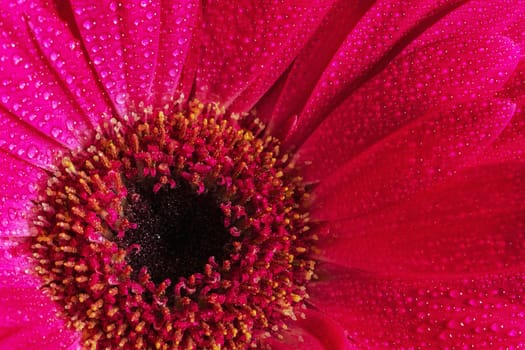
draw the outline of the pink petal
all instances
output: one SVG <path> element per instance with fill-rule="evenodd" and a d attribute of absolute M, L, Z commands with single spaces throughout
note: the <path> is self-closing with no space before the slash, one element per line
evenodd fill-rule
<path fill-rule="evenodd" d="M 404 125 L 430 111 L 482 96 L 489 97 L 501 88 L 517 65 L 519 57 L 519 48 L 506 38 L 484 38 L 477 40 L 466 40 L 463 36 L 433 43 L 402 56 L 392 62 L 387 69 L 366 84 L 348 99 L 313 132 L 299 151 L 305 159 L 313 161 L 315 166 L 306 168 L 305 175 L 307 179 L 322 179 L 364 150 Z"/>
<path fill-rule="evenodd" d="M 386 1 L 377 1 L 349 34 L 320 77 L 306 104 L 302 110 L 294 109 L 287 112 L 276 112 L 277 118 L 289 118 L 294 114 L 299 114 L 298 132 L 287 140 L 290 145 L 300 145 L 306 136 L 317 127 L 326 116 L 364 83 L 379 73 L 399 54 L 405 51 L 413 51 L 437 41 L 444 40 L 454 37 L 461 37 L 468 41 L 489 36 L 506 35 L 508 26 L 517 20 L 523 21 L 525 7 L 522 1 L 503 0 L 485 1 Z M 284 99 L 283 104 L 289 104 L 288 100 Z M 495 17 L 494 13 L 502 14 Z M 283 92 L 287 94 L 288 89 Z"/>
<path fill-rule="evenodd" d="M 67 91 L 63 87 L 46 60 L 41 54 L 30 30 L 27 17 L 24 17 L 15 4 L 15 8 L 2 12 L 0 23 L 0 44 L 2 51 L 0 70 L 0 108 L 13 115 L 27 125 L 70 148 L 79 148 L 81 143 L 87 139 L 91 132 L 91 122 Z"/>
<path fill-rule="evenodd" d="M 17 158 L 0 151 L 0 162 L 3 166 L 0 169 L 0 201 L 1 205 L 0 216 L 0 237 L 21 236 L 29 236 L 29 227 L 28 220 L 30 216 L 33 205 L 31 201 L 36 197 L 40 183 L 48 176 L 45 172 Z"/>
<path fill-rule="evenodd" d="M 158 57 L 160 42 L 161 17 L 168 15 L 161 6 L 160 1 L 143 1 L 111 2 L 101 2 L 93 12 L 99 14 L 103 12 L 113 14 L 100 20 L 96 19 L 93 23 L 93 29 L 88 30 L 84 25 L 82 30 L 83 36 L 95 35 L 103 42 L 111 41 L 113 45 L 121 45 L 117 50 L 121 50 L 124 75 L 121 79 L 127 84 L 127 90 L 130 95 L 129 102 L 149 102 L 152 95 L 152 87 L 157 60 L 159 62 L 168 57 Z M 92 60 L 95 64 L 99 60 L 108 60 L 110 52 L 100 54 L 92 48 L 90 52 Z M 108 33 L 117 34 L 112 38 L 104 40 L 103 35 Z M 110 59 L 106 68 L 103 62 L 100 69 L 107 68 L 111 69 L 113 63 Z M 180 59 L 178 68 L 176 63 L 172 68 L 180 70 Z M 180 54 L 181 48 L 175 47 L 176 53 Z M 105 19 L 112 19 L 112 22 L 105 22 Z M 85 2 L 82 6 L 77 2 L 77 6 L 85 7 Z M 77 20 L 82 21 L 83 17 L 79 16 Z M 116 103 L 120 101 L 115 98 Z"/>
<path fill-rule="evenodd" d="M 485 154 L 483 162 L 504 161 L 519 161 L 523 159 L 525 150 L 525 60 L 522 60 L 512 76 L 507 83 L 504 90 L 500 95 L 509 97 L 516 101 L 517 105 L 516 115 L 511 122 L 496 141 Z"/>
<path fill-rule="evenodd" d="M 507 82 L 504 89 L 501 93 L 501 95 L 514 98 L 520 101 L 525 104 L 525 59 L 522 59 L 514 72 Z"/>
<path fill-rule="evenodd" d="M 380 70 L 405 47 L 409 44 L 413 36 L 433 23 L 436 17 L 442 17 L 455 7 L 459 1 L 436 1 L 432 0 L 420 1 L 398 1 L 386 0 L 375 2 L 359 21 L 355 27 L 348 27 L 349 32 L 334 54 L 329 55 L 329 62 L 323 62 L 322 72 L 316 72 L 318 76 L 309 78 L 314 84 L 306 84 L 306 90 L 296 94 L 294 89 L 285 89 L 281 101 L 277 106 L 275 125 L 280 125 L 283 119 L 296 114 L 300 116 L 300 133 L 302 137 L 310 133 L 324 116 L 329 115 L 330 109 L 341 103 L 334 101 L 345 99 L 340 95 L 347 90 L 353 90 L 372 76 L 372 72 Z M 317 42 L 328 42 L 324 45 L 333 45 L 332 35 L 330 31 L 318 33 Z M 367 10 L 367 1 L 356 13 L 341 11 L 340 16 L 353 18 L 363 10 Z M 301 85 L 302 73 L 297 76 L 291 75 L 290 86 Z M 290 140 L 291 144 L 300 145 L 300 139 L 299 135 Z M 302 62 L 302 57 L 298 57 L 298 62 Z M 307 101 L 303 101 L 305 96 L 309 97 Z M 312 54 L 306 49 L 305 54 Z"/>
<path fill-rule="evenodd" d="M 200 4 L 198 0 L 171 0 L 167 3 L 162 2 L 161 19 L 161 28 L 159 42 L 159 49 L 155 74 L 153 90 L 158 98 L 173 97 L 178 91 L 181 75 L 183 71 L 184 62 L 188 59 L 191 48 L 192 40 L 198 20 L 200 8 Z"/>
<path fill-rule="evenodd" d="M 490 147 L 482 159 L 480 159 L 480 163 L 489 163 L 497 161 L 501 162 L 506 161 L 512 162 L 515 161 L 521 161 L 524 159 L 525 151 L 525 119 L 524 106 L 521 106 L 511 123 L 504 131 L 498 139 Z"/>
<path fill-rule="evenodd" d="M 38 279 L 30 273 L 30 256 L 29 258 L 30 243 L 26 237 L 0 237 L 0 278 L 2 282 L 0 285 L 0 289 L 7 288 L 14 288 L 18 287 L 23 288 L 37 288 L 40 284 Z"/>
<path fill-rule="evenodd" d="M 313 350 L 350 350 L 356 348 L 348 342 L 346 333 L 342 327 L 336 322 L 332 320 L 324 314 L 311 310 L 306 310 L 306 318 L 301 318 L 291 324 L 289 330 L 282 332 L 283 339 L 279 339 L 274 337 L 264 339 L 263 343 L 268 346 L 273 350 L 292 350 L 296 349 Z"/>
<path fill-rule="evenodd" d="M 15 158 L 19 159 L 43 169 L 51 169 L 52 164 L 56 161 L 56 156 L 67 149 L 64 146 L 51 137 L 18 119 L 16 116 L 4 110 L 0 106 L 0 152 L 12 155 Z M 5 166 L 3 171 L 9 171 L 9 167 Z"/>
<path fill-rule="evenodd" d="M 38 289 L 40 282 L 32 273 L 27 259 L 20 258 L 30 254 L 26 243 L 7 240 L 0 238 L 0 311 L 0 349 L 33 349 L 33 348 L 54 350 L 61 349 L 68 349 L 78 340 L 78 335 L 66 329 L 63 321 L 56 316 L 57 309 L 51 300 Z"/>
<path fill-rule="evenodd" d="M 137 106 L 141 103 L 150 104 L 154 98 L 161 100 L 175 92 L 190 43 L 195 20 L 195 14 L 198 7 L 195 0 L 182 1 L 172 1 L 161 6 L 160 1 L 134 1 L 123 3 L 111 1 L 90 2 L 79 0 L 73 2 L 73 10 L 83 43 L 95 68 L 99 78 L 117 110 L 123 115 L 131 105 Z"/>
<path fill-rule="evenodd" d="M 462 1 L 462 5 L 438 22 L 414 41 L 411 45 L 417 47 L 428 43 L 444 36 L 444 33 L 449 33 L 445 36 L 454 36 L 458 35 L 468 37 L 472 37 L 492 35 L 496 36 L 501 35 L 507 36 L 514 41 L 522 43 L 524 38 L 522 30 L 524 25 L 523 21 L 525 17 L 525 0 L 471 0 L 469 1 Z M 467 21 L 468 25 L 464 25 Z"/>
<path fill-rule="evenodd" d="M 240 112 L 247 111 L 253 108 L 255 103 L 259 103 L 261 98 L 268 90 L 271 85 L 274 84 L 278 77 L 282 75 L 293 59 L 295 61 L 298 51 L 294 49 L 290 50 L 286 58 L 280 60 L 258 71 L 259 76 L 253 80 L 232 104 L 231 109 Z M 320 23 L 325 24 L 324 31 L 331 31 L 331 40 L 321 42 L 326 43 L 331 43 L 336 42 L 337 31 L 333 30 L 342 24 L 342 23 L 333 20 L 333 18 L 324 14 L 327 12 L 332 13 L 339 12 L 339 6 L 333 4 L 349 1 L 338 1 L 330 0 L 321 2 L 322 6 L 329 10 L 321 10 L 319 4 L 315 4 L 316 9 L 307 9 L 310 13 L 314 12 L 315 19 L 311 17 L 312 24 L 301 24 L 304 38 L 308 38 L 313 31 Z M 314 71 L 321 59 L 321 55 L 329 55 L 332 53 L 325 47 L 322 48 L 323 54 L 316 52 L 315 57 L 308 57 L 308 64 L 309 71 Z M 307 73 L 301 71 L 301 80 L 300 84 L 289 86 L 287 84 L 286 88 L 295 91 L 300 91 L 302 86 L 306 84 Z M 298 48 L 306 43 L 318 43 L 319 41 L 315 39 L 316 34 L 311 34 L 312 38 L 306 41 L 302 38 L 300 43 L 296 42 L 294 45 Z M 346 27 L 346 22 L 352 23 L 346 15 L 342 28 Z M 303 8 L 297 11 L 305 12 Z M 317 27 L 317 32 L 323 29 Z M 356 6 L 352 4 L 351 7 L 355 8 Z M 343 7 L 348 7 L 344 4 Z M 323 19 L 321 23 L 320 19 Z"/>
<path fill-rule="evenodd" d="M 67 95 L 68 100 L 72 101 L 89 119 L 93 126 L 97 126 L 104 116 L 109 116 L 111 112 L 102 93 L 86 60 L 80 44 L 66 24 L 61 21 L 58 13 L 53 9 L 48 9 L 39 4 L 28 4 L 23 12 L 26 19 L 29 33 L 38 51 L 45 59 L 49 72 L 53 74 Z"/>
<path fill-rule="evenodd" d="M 126 81 L 126 72 L 124 64 L 124 49 L 119 24 L 121 19 L 117 12 L 117 3 L 108 0 L 99 2 L 77 1 L 71 2 L 79 31 L 82 39 L 82 43 L 88 52 L 91 61 L 98 75 L 98 78 L 102 83 L 117 111 L 123 116 L 126 112 L 126 105 L 130 99 L 128 88 Z"/>
<path fill-rule="evenodd" d="M 179 83 L 179 90 L 183 96 L 187 98 L 192 95 L 194 86 L 195 78 L 199 62 L 201 48 L 200 45 L 200 38 L 202 34 L 200 30 L 193 30 L 193 36 L 191 37 L 186 58 L 183 65 L 183 69 L 181 75 Z M 197 21 L 202 20 L 200 16 Z"/>
<path fill-rule="evenodd" d="M 271 133 L 282 138 L 287 134 L 283 125 L 289 117 L 295 114 L 299 114 L 324 70 L 348 34 L 355 26 L 365 11 L 369 9 L 374 1 L 363 1 L 355 2 L 344 0 L 340 0 L 335 2 L 312 38 L 298 56 L 294 63 L 282 89 L 282 93 L 273 110 L 263 111 L 262 116 L 265 120 L 272 118 L 272 123 L 269 127 Z"/>
<path fill-rule="evenodd" d="M 522 271 L 525 266 L 525 184 L 525 163 L 500 163 L 468 168 L 459 172 L 444 183 L 379 212 L 352 219 L 326 223 L 333 239 L 321 243 L 320 259 L 339 265 L 371 272 L 406 276 L 439 274 L 441 277 L 474 273 L 494 273 L 504 271 Z"/>
<path fill-rule="evenodd" d="M 479 101 L 431 112 L 426 116 L 410 124 L 386 138 L 343 166 L 336 172 L 323 181 L 316 189 L 314 193 L 316 197 L 312 211 L 312 216 L 320 220 L 330 220 L 352 218 L 400 202 L 423 189 L 436 184 L 453 175 L 456 171 L 473 163 L 483 152 L 486 147 L 492 143 L 506 126 L 514 113 L 514 105 L 505 101 L 494 100 L 489 102 Z"/>
<path fill-rule="evenodd" d="M 228 105 L 238 98 L 235 109 L 245 110 L 255 103 L 286 69 L 306 42 L 311 36 L 333 1 L 314 0 L 303 3 L 295 1 L 264 1 L 244 0 L 236 2 L 206 1 L 203 6 L 203 19 L 204 31 L 201 41 L 201 57 L 196 79 L 196 96 L 205 101 L 218 101 Z"/>
<path fill-rule="evenodd" d="M 513 273 L 470 275 L 457 278 L 436 275 L 418 279 L 401 279 L 384 277 L 326 265 L 319 269 L 320 280 L 311 285 L 311 303 L 322 312 L 334 318 L 347 330 L 349 338 L 361 348 L 371 349 L 384 348 L 422 348 L 437 349 L 454 348 L 463 349 L 476 347 L 495 349 L 519 347 L 525 340 L 525 308 L 521 299 L 525 290 L 525 275 Z"/>

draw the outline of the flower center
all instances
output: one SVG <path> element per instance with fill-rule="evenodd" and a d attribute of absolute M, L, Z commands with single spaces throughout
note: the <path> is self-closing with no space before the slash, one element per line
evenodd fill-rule
<path fill-rule="evenodd" d="M 156 283 L 160 283 L 174 276 L 188 277 L 205 266 L 209 258 L 213 257 L 217 263 L 221 263 L 227 257 L 228 247 L 232 237 L 223 225 L 224 217 L 213 194 L 209 192 L 199 195 L 195 192 L 185 180 L 179 179 L 175 188 L 162 188 L 155 193 L 153 189 L 155 184 L 153 179 L 131 182 L 126 185 L 128 191 L 126 216 L 138 226 L 134 229 L 128 230 L 121 241 L 124 247 L 135 246 L 140 248 L 136 253 L 128 255 L 128 261 L 134 271 L 139 271 L 143 266 L 147 267 L 152 280 Z"/>
<path fill-rule="evenodd" d="M 280 155 L 278 141 L 271 137 L 260 137 L 262 127 L 256 120 L 244 129 L 239 125 L 249 117 L 227 113 L 217 105 L 205 105 L 194 101 L 159 110 L 148 109 L 128 116 L 131 121 L 126 126 L 114 120 L 104 123 L 93 139 L 92 144 L 73 154 L 65 155 L 45 185 L 37 202 L 33 221 L 35 269 L 41 278 L 43 287 L 59 305 L 70 326 L 80 331 L 84 345 L 89 348 L 164 349 L 181 348 L 240 349 L 257 345 L 257 340 L 279 331 L 289 319 L 300 316 L 308 282 L 313 274 L 314 263 L 307 256 L 316 237 L 308 228 L 307 193 L 288 155 Z"/>

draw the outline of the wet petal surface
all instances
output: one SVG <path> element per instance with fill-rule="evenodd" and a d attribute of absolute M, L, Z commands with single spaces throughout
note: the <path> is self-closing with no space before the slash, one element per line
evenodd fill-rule
<path fill-rule="evenodd" d="M 52 301 L 38 289 L 41 282 L 36 277 L 31 275 L 29 262 L 26 257 L 29 253 L 28 246 L 23 240 L 15 241 L 0 237 L 0 308 L 2 312 L 0 316 L 0 349 L 19 349 L 38 348 L 48 350 L 62 350 L 74 348 L 77 337 L 74 333 L 66 329 L 63 320 L 56 316 L 57 311 Z"/>
<path fill-rule="evenodd" d="M 322 182 L 314 191 L 316 198 L 312 212 L 314 217 L 319 220 L 338 220 L 362 215 L 399 202 L 430 186 L 434 186 L 461 169 L 476 161 L 483 153 L 485 148 L 492 143 L 507 125 L 514 114 L 515 105 L 507 101 L 496 101 L 492 102 L 478 101 L 464 105 L 460 104 L 451 109 L 430 112 L 426 117 L 415 121 L 382 141 L 345 165 L 335 173 Z"/>
<path fill-rule="evenodd" d="M 298 152 L 303 158 L 315 162 L 316 166 L 307 168 L 304 175 L 309 179 L 322 180 L 357 155 L 405 125 L 433 110 L 450 108 L 454 105 L 478 98 L 490 98 L 500 89 L 510 76 L 518 63 L 521 48 L 505 37 L 473 39 L 466 41 L 463 36 L 451 39 L 435 42 L 394 60 L 388 68 L 357 91 L 329 116 L 323 122 L 309 137 Z"/>
<path fill-rule="evenodd" d="M 525 252 L 524 238 L 525 228 L 525 165 L 521 163 L 497 163 L 465 169 L 442 184 L 422 192 L 410 199 L 396 204 L 386 210 L 351 219 L 326 223 L 334 238 L 321 244 L 323 251 L 319 258 L 343 266 L 378 273 L 415 276 L 439 274 L 445 276 L 475 273 L 495 273 L 499 271 L 522 271 L 525 266 L 523 259 Z"/>
<path fill-rule="evenodd" d="M 247 111 L 278 78 L 290 64 L 301 48 L 311 36 L 333 1 L 325 1 L 315 0 L 305 3 L 294 1 L 274 1 L 262 2 L 250 0 L 245 0 L 235 3 L 205 1 L 203 5 L 203 33 L 200 39 L 201 55 L 196 77 L 196 96 L 203 101 L 219 101 L 227 106 L 238 98 L 233 109 Z"/>
<path fill-rule="evenodd" d="M 524 340 L 525 309 L 522 299 L 524 288 L 524 275 L 516 273 L 505 273 L 470 275 L 454 278 L 436 275 L 431 275 L 418 279 L 404 279 L 339 268 L 334 265 L 325 265 L 319 268 L 321 280 L 312 286 L 312 298 L 314 306 L 338 320 L 348 331 L 349 340 L 361 349 L 376 348 L 424 348 L 469 347 L 473 345 L 486 348 L 504 348 L 521 345 Z"/>

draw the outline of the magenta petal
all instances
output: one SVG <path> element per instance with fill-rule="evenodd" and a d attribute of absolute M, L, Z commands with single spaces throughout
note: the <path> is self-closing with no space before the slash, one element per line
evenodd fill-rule
<path fill-rule="evenodd" d="M 196 96 L 205 101 L 217 101 L 229 106 L 236 98 L 240 99 L 235 106 L 236 109 L 249 108 L 273 84 L 289 65 L 312 34 L 333 1 L 312 0 L 305 3 L 294 1 L 264 1 L 245 0 L 236 2 L 218 1 L 208 1 L 203 7 L 203 19 L 204 31 L 201 40 L 201 58 L 196 78 Z"/>
<path fill-rule="evenodd" d="M 525 275 L 513 273 L 470 275 L 455 279 L 447 276 L 432 275 L 419 279 L 401 279 L 384 277 L 324 265 L 319 270 L 320 280 L 311 285 L 311 302 L 320 312 L 324 312 L 335 318 L 347 331 L 350 339 L 362 348 L 371 349 L 404 348 L 426 348 L 433 349 L 456 348 L 484 348 L 491 349 L 512 348 L 525 342 L 525 308 L 521 299 L 525 291 Z"/>
<path fill-rule="evenodd" d="M 525 16 L 525 0 L 470 0 L 468 1 L 461 1 L 462 4 L 438 22 L 425 32 L 412 43 L 413 46 L 420 46 L 444 36 L 451 36 L 460 35 L 468 37 L 474 37 L 490 35 L 496 36 L 501 35 L 507 36 L 512 40 L 520 43 L 524 43 L 524 39 L 523 28 Z"/>
<path fill-rule="evenodd" d="M 325 314 L 311 310 L 307 310 L 305 314 L 306 318 L 301 318 L 291 324 L 289 329 L 283 332 L 283 339 L 270 338 L 263 341 L 265 345 L 269 345 L 272 350 L 292 350 L 296 349 L 315 350 L 346 350 L 357 349 L 353 345 L 349 343 L 345 330 L 336 322 L 332 320 Z"/>
<path fill-rule="evenodd" d="M 179 90 L 183 96 L 188 97 L 192 96 L 197 69 L 200 56 L 200 41 L 201 31 L 195 30 L 191 39 L 189 46 L 187 55 L 183 65 L 183 68 L 179 83 Z M 197 20 L 203 20 L 200 16 Z"/>
<path fill-rule="evenodd" d="M 353 219 L 331 222 L 326 224 L 334 238 L 321 243 L 322 252 L 319 259 L 343 266 L 372 272 L 406 276 L 436 274 L 447 276 L 474 273 L 492 273 L 500 271 L 522 271 L 525 266 L 525 199 L 525 163 L 500 163 L 464 169 L 443 183 L 385 210 Z"/>
<path fill-rule="evenodd" d="M 364 83 L 382 71 L 396 56 L 405 52 L 415 51 L 430 44 L 455 37 L 469 42 L 500 35 L 507 36 L 508 28 L 515 20 L 522 21 L 525 17 L 525 3 L 521 1 L 503 0 L 483 1 L 396 1 L 377 1 L 360 21 L 334 56 L 322 75 L 302 111 L 292 111 L 299 114 L 298 132 L 287 141 L 293 145 L 299 145 L 309 133 L 313 131 L 326 116 Z M 280 118 L 290 116 L 277 113 Z"/>
<path fill-rule="evenodd" d="M 153 91 L 158 99 L 162 101 L 163 98 L 174 96 L 178 91 L 181 76 L 184 64 L 188 58 L 193 38 L 199 15 L 200 5 L 198 0 L 172 0 L 167 3 L 162 2 L 161 17 L 161 28 L 160 33 L 157 63 L 153 85 Z M 195 78 L 192 74 L 191 79 Z"/>
<path fill-rule="evenodd" d="M 463 37 L 457 37 L 447 40 L 436 42 L 405 55 L 393 61 L 388 68 L 357 91 L 347 100 L 313 132 L 299 151 L 305 159 L 313 161 L 315 165 L 305 169 L 305 178 L 320 180 L 373 144 L 406 124 L 430 111 L 477 97 L 489 97 L 502 87 L 517 65 L 519 57 L 519 49 L 505 37 L 470 40 Z M 450 69 L 450 62 L 454 62 L 454 68 Z"/>
<path fill-rule="evenodd" d="M 5 288 L 14 288 L 18 287 L 23 288 L 38 288 L 40 281 L 31 274 L 26 272 L 31 271 L 27 268 L 29 267 L 30 259 L 27 255 L 30 249 L 29 244 L 30 244 L 26 237 L 4 237 L 0 236 L 0 278 L 2 282 L 0 285 L 0 289 Z"/>
<path fill-rule="evenodd" d="M 306 318 L 297 320 L 298 325 L 311 336 L 316 337 L 322 344 L 324 349 L 329 350 L 346 350 L 355 349 L 355 347 L 349 343 L 346 332 L 339 324 L 328 317 L 327 314 L 312 310 L 305 311 Z"/>
<path fill-rule="evenodd" d="M 282 338 L 278 339 L 274 338 L 263 339 L 261 343 L 263 344 L 262 348 L 270 350 L 293 350 L 297 349 L 318 350 L 329 350 L 324 348 L 322 343 L 318 339 L 299 328 L 292 328 L 291 330 L 282 332 Z"/>
<path fill-rule="evenodd" d="M 480 163 L 488 163 L 509 161 L 507 162 L 521 161 L 524 159 L 525 151 L 525 113 L 524 109 L 525 106 L 521 105 L 518 110 L 516 116 L 512 119 L 511 123 L 494 143 L 490 147 L 484 155 L 482 159 L 480 159 Z"/>
<path fill-rule="evenodd" d="M 39 188 L 38 185 L 47 175 L 44 171 L 5 153 L 0 151 L 0 163 L 4 165 L 0 170 L 0 201 L 1 205 L 0 216 L 0 237 L 19 236 L 28 236 L 29 232 L 28 219 L 33 205 L 31 201 L 36 197 Z"/>
<path fill-rule="evenodd" d="M 327 114 L 343 100 L 352 91 L 373 75 L 376 71 L 380 71 L 397 54 L 410 43 L 411 36 L 431 25 L 433 17 L 437 14 L 442 16 L 455 7 L 461 1 L 427 0 L 423 1 L 419 0 L 401 1 L 384 0 L 374 2 L 372 6 L 352 29 L 325 65 L 321 75 L 314 81 L 315 85 L 307 88 L 308 90 L 295 97 L 293 91 L 284 90 L 281 105 L 291 103 L 294 109 L 290 109 L 286 106 L 278 106 L 276 125 L 282 124 L 278 119 L 289 118 L 292 113 L 300 116 L 300 123 L 299 134 L 288 141 L 292 144 L 299 145 L 304 135 L 308 135 Z M 321 32 L 316 41 L 327 42 L 332 41 L 331 31 Z M 297 105 L 297 98 L 304 99 L 305 93 L 309 100 Z M 296 82 L 291 81 L 291 86 L 301 84 L 300 75 Z M 353 14 L 349 12 L 348 17 L 352 18 Z M 302 56 L 297 61 L 301 62 Z"/>
<path fill-rule="evenodd" d="M 60 152 L 66 150 L 64 146 L 52 138 L 29 125 L 19 120 L 16 116 L 4 111 L 0 108 L 0 152 L 12 155 L 13 157 L 40 168 L 45 169 L 51 169 L 52 165 L 56 160 L 56 155 Z M 10 171 L 5 165 L 3 171 Z"/>
<path fill-rule="evenodd" d="M 401 201 L 425 188 L 436 184 L 453 175 L 456 171 L 473 163 L 496 138 L 507 125 L 514 113 L 516 106 L 506 101 L 493 100 L 488 102 L 480 101 L 435 111 L 394 133 L 344 165 L 336 172 L 321 183 L 314 192 L 316 199 L 312 213 L 313 217 L 322 220 L 330 220 L 352 218 Z"/>
<path fill-rule="evenodd" d="M 0 44 L 2 48 L 0 71 L 0 108 L 16 117 L 27 125 L 70 148 L 78 148 L 91 132 L 91 122 L 68 92 L 61 84 L 43 56 L 39 52 L 38 45 L 28 23 L 28 19 L 21 12 L 19 16 L 14 15 L 4 16 L 10 11 L 3 11 L 0 26 Z M 21 8 L 13 8 L 14 13 L 19 12 Z"/>
<path fill-rule="evenodd" d="M 130 100 L 130 89 L 126 81 L 126 72 L 124 56 L 124 45 L 120 27 L 121 23 L 121 18 L 117 10 L 119 7 L 116 2 L 107 0 L 96 2 L 79 0 L 71 2 L 79 31 L 82 39 L 82 43 L 88 52 L 91 61 L 98 76 L 116 109 L 122 116 L 127 112 L 126 105 Z M 158 26 L 152 28 L 158 30 Z M 123 11 L 120 7 L 119 11 Z"/>
<path fill-rule="evenodd" d="M 97 126 L 101 122 L 102 117 L 110 115 L 110 110 L 98 86 L 95 81 L 93 73 L 86 60 L 79 42 L 67 25 L 61 21 L 55 10 L 50 11 L 41 5 L 27 6 L 24 13 L 27 19 L 27 25 L 31 36 L 39 52 L 44 57 L 50 73 L 54 75 L 65 91 L 69 100 L 85 114 L 90 120 L 93 126 Z"/>
<path fill-rule="evenodd" d="M 501 95 L 514 98 L 521 102 L 521 104 L 525 104 L 525 59 L 522 59 L 515 70 L 505 86 L 504 91 L 501 92 Z"/>
<path fill-rule="evenodd" d="M 126 83 L 129 99 L 126 103 L 134 102 L 138 103 L 143 102 L 148 103 L 152 95 L 152 86 L 157 62 L 166 58 L 158 56 L 160 41 L 161 14 L 163 10 L 159 1 L 150 1 L 102 2 L 96 9 L 92 9 L 92 14 L 109 13 L 100 19 L 94 19 L 93 23 L 83 22 L 85 18 L 81 16 L 77 17 L 84 28 L 80 29 L 84 35 L 93 35 L 106 44 L 111 41 L 113 48 L 120 44 L 117 52 L 123 64 L 123 75 L 120 80 Z M 119 60 L 111 61 L 108 56 L 115 54 L 111 52 L 96 52 L 95 47 L 91 47 L 90 53 L 93 63 L 100 62 L 99 67 L 101 75 L 103 69 L 111 69 Z M 110 38 L 103 38 L 106 33 L 112 33 Z M 117 103 L 121 102 L 120 97 L 113 100 Z M 92 26 L 92 28 L 86 28 L 85 23 Z M 117 32 L 119 36 L 112 36 Z M 107 60 L 108 64 L 101 62 Z M 178 65 L 174 65 L 175 70 Z"/>
<path fill-rule="evenodd" d="M 41 282 L 36 276 L 31 275 L 31 270 L 28 262 L 20 257 L 29 256 L 28 246 L 24 243 L 18 243 L 0 238 L 0 311 L 0 349 L 37 349 L 55 350 L 68 349 L 78 340 L 78 335 L 66 329 L 63 321 L 56 316 L 57 310 L 53 302 L 38 289 Z"/>
<path fill-rule="evenodd" d="M 325 31 L 329 30 L 332 34 L 330 40 L 321 41 L 324 43 L 337 43 L 336 33 L 333 29 L 341 24 L 325 16 L 326 9 L 330 8 L 330 13 L 339 12 L 339 8 L 335 8 L 328 6 L 337 1 L 331 0 L 320 2 L 314 1 L 317 8 L 313 9 L 309 8 L 307 16 L 309 22 L 305 22 L 301 21 L 298 28 L 301 32 L 301 37 L 296 39 L 292 46 L 287 48 L 287 52 L 278 54 L 283 56 L 269 64 L 260 67 L 257 71 L 258 76 L 253 80 L 249 84 L 235 100 L 231 107 L 232 110 L 241 112 L 249 110 L 253 108 L 255 103 L 259 102 L 261 98 L 283 73 L 293 60 L 297 60 L 298 49 L 306 43 L 319 43 L 313 30 L 321 23 L 329 24 L 324 29 Z M 300 82 L 295 81 L 293 85 L 287 84 L 286 89 L 301 92 L 303 87 L 307 82 L 306 77 L 313 74 L 308 74 L 303 71 L 299 72 L 301 78 Z M 316 50 L 315 57 L 311 56 L 305 60 L 309 70 L 314 71 L 321 61 L 321 55 Z M 330 56 L 331 52 L 323 44 L 321 50 L 325 56 Z M 348 16 L 343 16 L 345 20 L 350 22 Z M 306 9 L 297 9 L 304 14 Z M 356 8 L 355 4 L 350 7 Z M 272 131 L 272 134 L 279 135 Z M 349 3 L 345 0 L 340 1 Z"/>
<path fill-rule="evenodd" d="M 128 106 L 133 103 L 137 104 L 145 101 L 152 96 L 152 84 L 159 47 L 160 17 L 160 5 L 158 1 L 152 2 L 143 2 L 144 7 L 137 2 L 118 3 L 111 1 L 89 2 L 80 0 L 72 2 L 72 8 L 78 29 L 82 40 L 82 44 L 87 52 L 104 90 L 108 94 L 115 109 L 122 115 L 126 114 Z"/>
<path fill-rule="evenodd" d="M 501 95 L 513 98 L 517 103 L 517 109 L 516 114 L 507 128 L 502 133 L 496 142 L 489 149 L 483 160 L 484 162 L 507 161 L 518 161 L 522 160 L 525 154 L 525 60 L 522 60 L 512 76 L 507 83 L 504 90 Z"/>
<path fill-rule="evenodd" d="M 335 2 L 325 18 L 311 39 L 295 60 L 290 72 L 285 82 L 280 96 L 273 110 L 263 111 L 262 119 L 273 119 L 269 127 L 273 135 L 284 139 L 287 131 L 283 126 L 290 117 L 300 113 L 322 73 L 343 41 L 361 18 L 364 12 L 372 5 L 373 1 L 355 1 L 340 0 Z"/>
<path fill-rule="evenodd" d="M 117 110 L 123 115 L 130 106 L 143 103 L 147 105 L 154 102 L 164 101 L 167 96 L 171 97 L 177 88 L 184 61 L 190 44 L 198 6 L 194 0 L 172 1 L 161 6 L 160 1 L 133 1 L 122 3 L 110 1 L 91 2 L 83 1 L 73 1 L 73 9 L 83 42 L 98 75 Z"/>

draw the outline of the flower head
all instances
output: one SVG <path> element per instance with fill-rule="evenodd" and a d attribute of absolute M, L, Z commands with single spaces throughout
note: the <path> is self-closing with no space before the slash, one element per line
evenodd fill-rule
<path fill-rule="evenodd" d="M 525 3 L 512 0 L 468 1 L 207 1 L 187 0 L 159 1 L 45 2 L 26 0 L 0 15 L 0 117 L 1 207 L 0 214 L 0 306 L 0 348 L 75 348 L 180 349 L 306 348 L 311 349 L 517 347 L 524 345 L 524 244 L 523 98 Z"/>
<path fill-rule="evenodd" d="M 193 101 L 175 109 L 134 116 L 135 121 L 128 126 L 109 123 L 88 148 L 64 158 L 36 201 L 37 209 L 33 219 L 33 256 L 37 262 L 36 269 L 42 279 L 42 286 L 62 308 L 70 326 L 82 333 L 83 343 L 88 347 L 115 348 L 219 348 L 243 348 L 255 342 L 253 338 L 283 327 L 285 318 L 295 318 L 299 303 L 306 297 L 305 286 L 312 274 L 313 263 L 305 257 L 314 239 L 307 234 L 304 190 L 287 156 L 279 155 L 277 140 L 270 137 L 262 138 L 237 126 L 233 115 L 226 115 L 218 107 Z"/>

